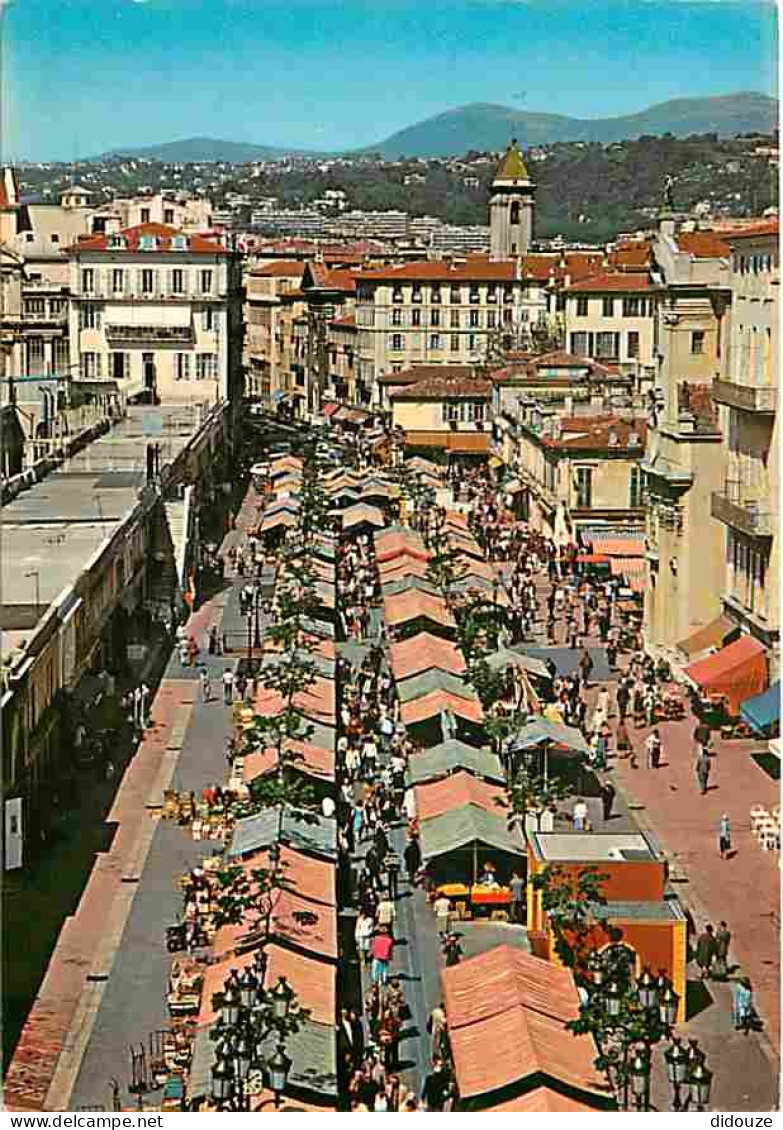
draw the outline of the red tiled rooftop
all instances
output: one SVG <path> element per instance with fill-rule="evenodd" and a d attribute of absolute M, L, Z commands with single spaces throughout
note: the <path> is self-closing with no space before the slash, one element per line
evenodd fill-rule
<path fill-rule="evenodd" d="M 183 235 L 187 238 L 187 253 L 208 253 L 214 255 L 224 255 L 229 254 L 222 245 L 199 235 L 189 235 L 172 226 L 154 223 L 146 223 L 124 229 L 117 234 L 125 238 L 127 245 L 125 249 L 110 246 L 114 234 L 102 234 L 80 240 L 69 249 L 75 251 L 91 251 L 134 252 L 139 251 L 141 238 L 145 236 L 154 236 L 157 241 L 157 251 L 172 251 L 171 242 L 174 237 Z"/>
<path fill-rule="evenodd" d="M 465 771 L 460 771 L 442 780 L 416 786 L 414 791 L 416 799 L 416 812 L 420 820 L 434 818 L 457 808 L 472 804 L 497 815 L 502 814 L 502 809 L 506 807 L 506 794 L 503 788 L 480 779 Z"/>
<path fill-rule="evenodd" d="M 406 640 L 390 645 L 390 662 L 394 676 L 398 681 L 432 668 L 436 668 L 455 675 L 462 675 L 466 669 L 465 661 L 456 644 L 426 632 L 422 632 Z"/>
<path fill-rule="evenodd" d="M 570 417 L 561 420 L 561 431 L 560 438 L 542 437 L 542 441 L 546 446 L 569 450 L 595 450 L 620 451 L 640 458 L 644 454 L 647 432 L 647 421 L 640 419 L 635 420 L 617 419 L 610 417 Z M 638 442 L 629 445 L 628 440 L 633 433 L 637 436 Z M 617 442 L 611 445 L 609 441 L 612 432 L 617 438 Z"/>
<path fill-rule="evenodd" d="M 492 382 L 467 376 L 461 377 L 452 377 L 445 375 L 428 377 L 415 383 L 389 393 L 391 400 L 418 400 L 431 399 L 438 400 L 446 398 L 475 398 L 488 400 L 492 390 Z"/>
<path fill-rule="evenodd" d="M 401 705 L 401 719 L 407 725 L 415 724 L 434 717 L 444 709 L 450 710 L 456 716 L 478 724 L 483 720 L 483 711 L 479 699 L 473 700 L 465 699 L 450 692 L 440 689 Z"/>
<path fill-rule="evenodd" d="M 775 235 L 779 235 L 779 217 L 775 216 L 767 220 L 762 221 L 726 234 L 732 243 L 745 238 L 755 238 Z"/>
<path fill-rule="evenodd" d="M 720 234 L 710 231 L 699 231 L 697 232 L 679 232 L 676 236 L 676 242 L 680 250 L 689 254 L 695 258 L 701 259 L 708 258 L 727 258 L 730 253 L 730 246 L 726 239 Z"/>
<path fill-rule="evenodd" d="M 422 364 L 413 366 L 395 373 L 391 372 L 378 375 L 377 383 L 384 385 L 401 386 L 415 384 L 430 378 L 441 379 L 452 379 L 469 378 L 474 371 L 474 367 L 469 365 L 452 365 Z"/>
<path fill-rule="evenodd" d="M 279 277 L 288 277 L 301 279 L 305 265 L 303 261 L 299 260 L 278 260 L 254 268 L 249 272 L 254 277 L 268 278 Z"/>
<path fill-rule="evenodd" d="M 465 262 L 457 263 L 424 260 L 362 271 L 357 277 L 359 284 L 365 280 L 380 282 L 440 282 L 445 284 L 468 281 L 513 282 L 516 276 L 516 261 L 511 260 L 494 262 L 485 257 L 477 257 Z"/>
<path fill-rule="evenodd" d="M 618 273 L 602 273 L 572 284 L 568 288 L 567 293 L 583 293 L 626 292 L 630 293 L 647 292 L 657 289 L 651 281 L 647 273 Z"/>

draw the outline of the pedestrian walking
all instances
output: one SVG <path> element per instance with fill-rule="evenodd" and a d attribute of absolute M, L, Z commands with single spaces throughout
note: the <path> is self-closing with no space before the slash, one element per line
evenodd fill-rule
<path fill-rule="evenodd" d="M 614 786 L 609 781 L 605 781 L 601 787 L 600 792 L 603 808 L 603 818 L 604 822 L 608 822 L 611 818 L 612 814 L 612 809 L 616 793 Z"/>
<path fill-rule="evenodd" d="M 206 668 L 201 671 L 201 682 L 202 698 L 205 703 L 210 701 L 212 696 L 211 691 L 211 679 L 209 671 Z"/>
<path fill-rule="evenodd" d="M 451 900 L 444 894 L 440 894 L 436 899 L 433 905 L 436 917 L 436 929 L 442 940 L 449 934 L 452 909 Z"/>
<path fill-rule="evenodd" d="M 699 965 L 701 980 L 709 977 L 716 950 L 716 946 L 713 925 L 707 924 L 701 934 L 697 938 L 695 955 L 698 967 Z"/>
<path fill-rule="evenodd" d="M 588 806 L 583 798 L 579 797 L 574 806 L 572 819 L 574 831 L 585 831 L 588 819 Z"/>
<path fill-rule="evenodd" d="M 232 705 L 233 701 L 234 681 L 234 672 L 229 668 L 223 674 L 222 679 L 224 698 L 224 705 Z"/>
<path fill-rule="evenodd" d="M 388 932 L 384 927 L 380 927 L 379 932 L 375 934 L 371 942 L 370 951 L 372 960 L 371 971 L 372 984 L 385 986 L 388 982 L 389 966 L 392 957 L 394 946 L 393 940 Z"/>
<path fill-rule="evenodd" d="M 720 818 L 719 829 L 719 848 L 721 859 L 727 859 L 731 850 L 731 832 L 730 819 L 727 813 L 724 812 Z"/>
<path fill-rule="evenodd" d="M 515 870 L 512 874 L 509 885 L 511 896 L 510 915 L 511 921 L 520 925 L 524 924 L 525 883 L 524 879 L 520 876 L 519 872 Z"/>
<path fill-rule="evenodd" d="M 733 1017 L 736 1030 L 743 1030 L 746 1036 L 754 1025 L 755 1012 L 753 1004 L 753 993 L 750 978 L 744 977 L 738 981 L 734 990 L 733 1001 Z"/>
<path fill-rule="evenodd" d="M 580 658 L 578 665 L 581 675 L 582 682 L 585 689 L 589 686 L 589 679 L 594 666 L 593 661 L 586 649 L 584 649 Z"/>
<path fill-rule="evenodd" d="M 721 921 L 715 935 L 715 957 L 713 965 L 713 979 L 727 980 L 729 973 L 729 952 L 731 940 L 731 934 L 725 921 Z"/>
<path fill-rule="evenodd" d="M 647 758 L 648 769 L 659 769 L 662 745 L 660 735 L 656 727 L 650 734 L 646 740 Z"/>
<path fill-rule="evenodd" d="M 412 837 L 408 842 L 404 850 L 404 857 L 409 883 L 414 886 L 421 864 L 421 848 L 417 837 Z"/>
<path fill-rule="evenodd" d="M 707 793 L 711 768 L 711 760 L 709 755 L 703 746 L 696 762 L 696 775 L 702 796 Z"/>

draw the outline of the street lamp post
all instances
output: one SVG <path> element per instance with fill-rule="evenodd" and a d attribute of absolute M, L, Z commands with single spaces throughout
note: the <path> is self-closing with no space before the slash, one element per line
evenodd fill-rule
<path fill-rule="evenodd" d="M 212 1100 L 221 1109 L 250 1110 L 250 1075 L 255 1069 L 264 1072 L 278 1108 L 285 1089 L 292 1062 L 285 1052 L 285 1039 L 289 1034 L 298 1030 L 299 1024 L 307 1015 L 299 1006 L 295 992 L 282 975 L 271 991 L 264 986 L 268 962 L 266 953 L 260 949 L 253 965 L 247 967 L 240 977 L 236 970 L 231 971 L 221 994 L 216 994 L 214 1002 L 219 1018 L 210 1035 L 218 1042 L 216 1060 L 212 1070 Z M 277 1050 L 267 1059 L 262 1050 L 264 1042 L 275 1032 L 277 1037 Z"/>

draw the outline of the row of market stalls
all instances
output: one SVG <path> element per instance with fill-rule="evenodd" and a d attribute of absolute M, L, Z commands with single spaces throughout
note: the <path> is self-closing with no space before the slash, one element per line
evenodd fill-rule
<path fill-rule="evenodd" d="M 693 693 L 693 703 L 696 713 L 716 728 L 721 727 L 727 734 L 750 735 L 774 740 L 779 734 L 780 710 L 780 687 L 777 681 L 770 684 L 768 652 L 764 644 L 750 634 L 742 633 L 727 616 L 721 615 L 679 643 L 678 648 L 684 660 L 683 674 Z"/>
<path fill-rule="evenodd" d="M 275 870 L 281 875 L 280 886 L 269 897 L 269 914 L 262 930 L 249 910 L 239 923 L 221 926 L 209 939 L 209 952 L 195 1018 L 193 1050 L 186 1088 L 187 1110 L 211 1110 L 216 1047 L 212 1032 L 218 1015 L 215 1006 L 229 979 L 265 965 L 264 985 L 272 990 L 284 980 L 308 1014 L 297 1031 L 286 1037 L 284 1051 L 289 1062 L 283 1111 L 334 1112 L 338 1101 L 336 1035 L 339 947 L 338 932 L 338 858 L 336 821 L 317 808 L 299 809 L 289 806 L 262 809 L 237 821 L 221 855 L 204 861 L 207 880 L 231 867 L 241 868 L 252 888 L 254 873 Z M 285 742 L 286 773 L 308 782 L 318 805 L 325 796 L 334 796 L 336 747 L 335 544 L 330 536 L 318 535 L 308 559 L 314 573 L 317 608 L 305 627 L 315 650 L 307 656 L 317 669 L 314 683 L 295 698 L 309 730 L 306 740 Z M 277 749 L 244 749 L 243 736 L 256 714 L 275 718 L 286 706 L 280 695 L 259 685 L 251 704 L 237 704 L 234 714 L 236 748 L 228 788 L 238 796 L 252 798 L 255 783 L 280 772 Z M 286 456 L 270 464 L 265 492 L 265 507 L 257 531 L 261 538 L 296 528 L 303 466 L 296 457 Z M 270 1071 L 251 1070 L 244 1089 L 250 1111 L 274 1111 L 281 1097 L 270 1089 Z M 280 593 L 290 581 L 298 559 L 289 556 L 286 566 L 277 561 L 271 595 L 273 614 Z M 266 636 L 260 661 L 262 667 L 279 661 L 273 641 Z M 279 1042 L 271 1033 L 261 1055 L 270 1063 Z"/>

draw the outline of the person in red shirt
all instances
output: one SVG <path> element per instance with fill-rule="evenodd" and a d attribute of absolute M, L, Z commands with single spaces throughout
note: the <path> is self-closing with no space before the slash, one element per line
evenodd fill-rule
<path fill-rule="evenodd" d="M 370 948 L 372 960 L 371 971 L 372 980 L 374 984 L 386 985 L 388 981 L 389 967 L 395 944 L 386 927 L 380 927 L 379 932 L 373 937 Z"/>

